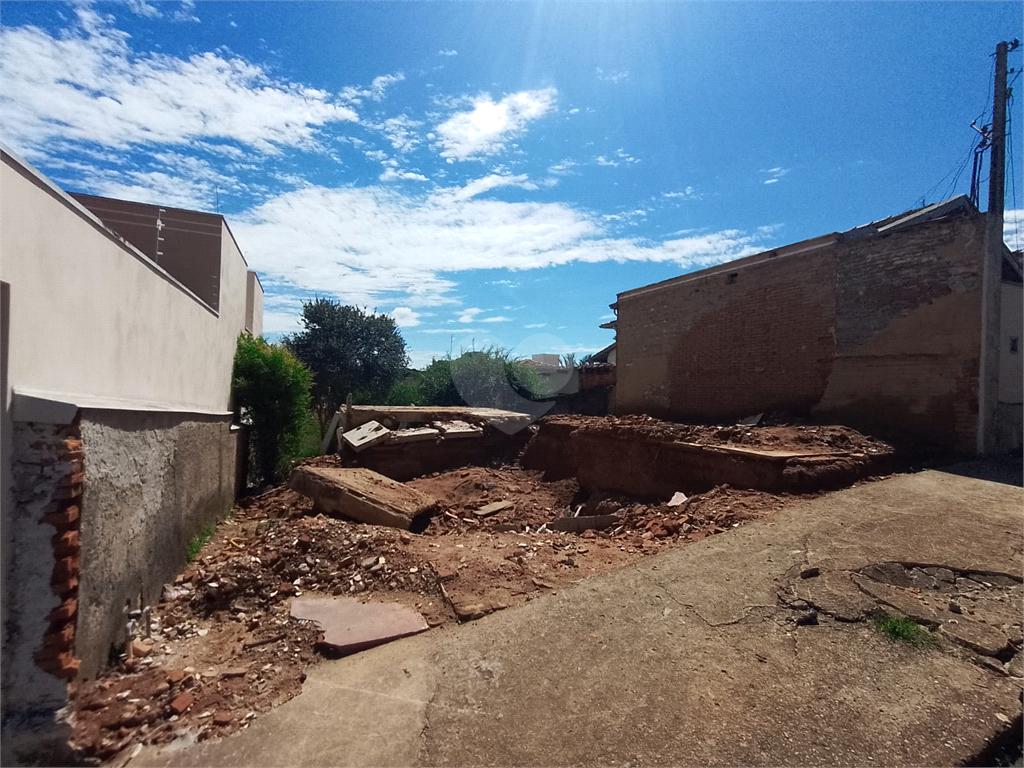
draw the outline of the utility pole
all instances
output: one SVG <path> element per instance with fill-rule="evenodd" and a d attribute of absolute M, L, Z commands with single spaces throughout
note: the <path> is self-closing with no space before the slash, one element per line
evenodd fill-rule
<path fill-rule="evenodd" d="M 985 236 L 985 250 L 982 277 L 982 296 L 981 341 L 979 375 L 979 400 L 976 449 L 978 453 L 993 452 L 998 447 L 996 433 L 1001 342 L 1001 280 L 1004 245 L 1003 232 L 1005 185 L 1005 140 L 1007 89 L 1007 52 L 1018 48 L 1019 40 L 1000 42 L 996 47 L 991 136 L 990 174 Z"/>

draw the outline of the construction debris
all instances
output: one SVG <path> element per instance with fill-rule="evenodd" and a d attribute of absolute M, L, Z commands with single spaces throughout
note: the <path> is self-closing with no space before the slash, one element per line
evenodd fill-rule
<path fill-rule="evenodd" d="M 409 530 L 415 518 L 430 513 L 437 505 L 436 500 L 421 492 L 365 468 L 327 468 L 300 466 L 293 471 L 289 481 L 289 488 L 312 499 L 315 507 L 327 513 L 344 515 L 366 523 Z"/>
<path fill-rule="evenodd" d="M 471 438 L 483 436 L 483 429 L 461 420 L 454 420 L 452 421 L 444 421 L 434 422 L 435 426 L 442 434 L 445 439 Z"/>
<path fill-rule="evenodd" d="M 341 435 L 341 439 L 356 452 L 360 451 L 385 441 L 390 437 L 390 430 L 375 421 L 370 421 L 358 427 L 345 432 Z"/>
<path fill-rule="evenodd" d="M 290 613 L 293 618 L 313 621 L 322 632 L 322 639 L 318 642 L 334 653 L 345 655 L 366 649 L 425 631 L 430 627 L 418 612 L 394 603 L 362 603 L 350 598 L 327 598 L 304 596 L 291 601 Z"/>
<path fill-rule="evenodd" d="M 506 501 L 494 502 L 478 509 L 473 513 L 479 517 L 488 517 L 506 509 L 510 509 L 514 507 L 514 503 L 506 500 Z"/>

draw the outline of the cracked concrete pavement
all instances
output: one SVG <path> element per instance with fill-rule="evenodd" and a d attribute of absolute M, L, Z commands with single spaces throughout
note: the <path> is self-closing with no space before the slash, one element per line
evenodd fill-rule
<path fill-rule="evenodd" d="M 229 738 L 173 749 L 146 748 L 130 765 L 231 766 L 462 765 L 953 765 L 972 757 L 1021 715 L 1021 680 L 984 666 L 954 643 L 932 651 L 895 643 L 878 634 L 869 622 L 838 622 L 824 615 L 818 626 L 796 626 L 777 593 L 811 565 L 825 576 L 852 572 L 877 563 L 899 562 L 1021 577 L 1024 491 L 1013 486 L 931 471 L 859 486 L 793 506 L 772 517 L 660 555 L 468 624 L 417 636 L 312 668 L 300 695 Z M 1015 616 L 1024 609 L 1015 595 Z"/>

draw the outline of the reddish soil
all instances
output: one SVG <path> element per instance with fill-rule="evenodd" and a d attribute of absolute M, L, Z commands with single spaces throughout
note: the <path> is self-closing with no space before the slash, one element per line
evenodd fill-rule
<path fill-rule="evenodd" d="M 624 497 L 583 497 L 574 479 L 543 483 L 541 473 L 510 466 L 493 469 L 474 467 L 419 478 L 409 484 L 439 499 L 440 508 L 421 535 L 312 514 L 312 501 L 285 488 L 274 489 L 239 506 L 192 563 L 165 590 L 165 600 L 153 609 L 152 650 L 133 664 L 120 663 L 95 680 L 76 683 L 72 693 L 74 740 L 85 763 L 122 763 L 136 744 L 222 736 L 247 726 L 251 719 L 298 694 L 308 666 L 318 661 L 316 626 L 288 617 L 289 597 L 305 593 L 399 602 L 421 612 L 432 627 L 467 620 L 620 567 L 668 547 L 699 540 L 774 511 L 800 498 L 718 487 L 676 506 L 641 504 Z M 619 513 L 622 520 L 607 530 L 570 534 L 546 530 L 545 523 L 577 510 L 581 515 Z M 496 501 L 511 501 L 513 506 L 481 519 L 475 511 Z M 318 457 L 309 464 L 332 465 L 332 457 Z"/>
<path fill-rule="evenodd" d="M 592 417 L 572 415 L 549 416 L 543 421 L 566 426 L 585 426 L 589 429 L 614 431 L 628 430 L 630 434 L 662 440 L 671 440 L 708 445 L 720 445 L 767 450 L 817 454 L 837 452 L 857 452 L 871 454 L 891 453 L 893 449 L 888 443 L 863 434 L 851 428 L 838 425 L 798 425 L 790 424 L 748 427 L 740 425 L 712 426 L 672 423 L 641 415 Z"/>

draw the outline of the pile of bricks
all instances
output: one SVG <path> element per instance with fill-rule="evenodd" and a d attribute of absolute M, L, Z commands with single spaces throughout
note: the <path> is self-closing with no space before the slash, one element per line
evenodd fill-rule
<path fill-rule="evenodd" d="M 63 601 L 46 616 L 49 624 L 44 634 L 42 646 L 32 656 L 39 667 L 58 678 L 70 681 L 78 672 L 80 660 L 75 658 L 74 645 L 80 565 L 79 519 L 84 477 L 82 441 L 75 439 L 63 439 L 54 443 L 33 445 L 52 455 L 54 462 L 52 469 L 59 473 L 59 479 L 53 496 L 40 522 L 54 526 L 56 532 L 52 539 L 55 564 L 51 575 L 50 588 Z"/>

